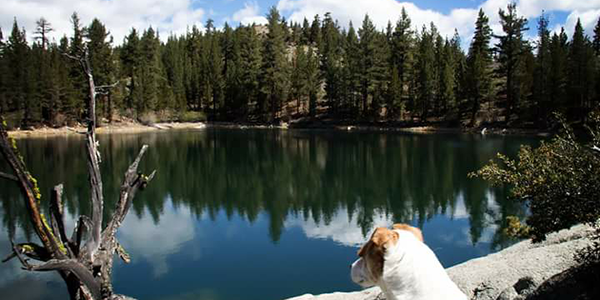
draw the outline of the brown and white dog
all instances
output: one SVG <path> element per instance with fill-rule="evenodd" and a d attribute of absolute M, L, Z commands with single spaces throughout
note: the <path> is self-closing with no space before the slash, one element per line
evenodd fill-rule
<path fill-rule="evenodd" d="M 370 239 L 358 252 L 359 259 L 352 264 L 351 275 L 353 281 L 363 287 L 379 286 L 385 295 L 387 300 L 466 300 L 467 298 L 450 278 L 431 249 L 424 243 L 421 231 L 417 228 L 403 224 L 395 224 L 392 229 L 380 227 L 375 230 Z"/>

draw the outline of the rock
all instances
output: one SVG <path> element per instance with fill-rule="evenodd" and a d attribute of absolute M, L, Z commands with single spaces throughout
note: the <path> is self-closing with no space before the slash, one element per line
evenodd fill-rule
<path fill-rule="evenodd" d="M 533 293 L 537 288 L 539 284 L 530 276 L 526 276 L 518 280 L 516 284 L 513 286 L 515 291 L 520 295 L 527 296 Z"/>

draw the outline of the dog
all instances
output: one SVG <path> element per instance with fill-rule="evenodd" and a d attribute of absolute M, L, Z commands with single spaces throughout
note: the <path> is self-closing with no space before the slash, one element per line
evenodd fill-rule
<path fill-rule="evenodd" d="M 385 295 L 387 300 L 467 300 L 466 296 L 449 277 L 432 250 L 424 243 L 421 231 L 417 228 L 404 224 L 394 224 L 392 229 L 382 227 L 375 229 L 369 241 L 366 242 L 358 252 L 359 258 L 351 265 L 351 277 L 354 282 L 365 288 L 378 285 Z"/>

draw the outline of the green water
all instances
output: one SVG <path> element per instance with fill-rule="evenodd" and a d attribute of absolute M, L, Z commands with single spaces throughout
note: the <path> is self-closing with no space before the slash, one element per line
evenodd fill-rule
<path fill-rule="evenodd" d="M 140 167 L 146 173 L 156 168 L 158 173 L 147 189 L 139 194 L 118 235 L 122 244 L 132 256 L 132 264 L 117 263 L 114 273 L 115 291 L 141 299 L 279 299 L 303 294 L 359 290 L 349 279 L 349 265 L 356 257 L 356 251 L 374 226 L 388 226 L 396 222 L 410 223 L 422 228 L 426 241 L 446 267 L 495 251 L 514 242 L 502 235 L 503 219 L 510 215 L 525 216 L 526 210 L 521 204 L 506 200 L 507 188 L 491 188 L 482 181 L 467 178 L 467 173 L 479 168 L 498 152 L 515 154 L 520 144 L 537 144 L 537 139 L 521 137 L 498 137 L 454 134 L 418 135 L 373 132 L 246 130 L 207 129 L 99 136 L 106 205 L 105 218 L 110 215 L 125 170 L 143 144 L 151 146 Z M 72 226 L 77 215 L 89 213 L 87 173 L 82 137 L 55 137 L 43 139 L 26 139 L 17 141 L 27 163 L 45 192 L 58 183 L 65 183 L 66 222 Z M 16 261 L 0 266 L 0 293 L 3 299 L 65 299 L 65 290 L 59 276 L 54 274 L 34 274 L 22 271 Z M 9 254 L 8 234 L 14 234 L 18 243 L 32 236 L 18 189 L 11 183 L 3 179 L 0 183 L 0 254 Z M 8 170 L 5 164 L 0 164 L 0 170 Z"/>

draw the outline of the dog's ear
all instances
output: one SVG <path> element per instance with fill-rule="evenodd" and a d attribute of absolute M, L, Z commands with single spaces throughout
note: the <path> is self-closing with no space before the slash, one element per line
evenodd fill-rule
<path fill-rule="evenodd" d="M 405 224 L 394 224 L 392 228 L 395 230 L 404 230 L 412 233 L 419 241 L 424 242 L 422 231 L 418 228 Z"/>
<path fill-rule="evenodd" d="M 390 245 L 394 244 L 395 245 L 399 238 L 399 234 L 397 232 L 390 230 L 387 228 L 377 228 L 374 233 L 371 239 L 374 245 L 375 245 L 383 249 L 387 249 Z"/>
<path fill-rule="evenodd" d="M 370 245 L 371 241 L 369 241 L 363 245 L 359 250 L 357 254 L 359 257 L 363 257 L 364 256 L 367 249 Z"/>

